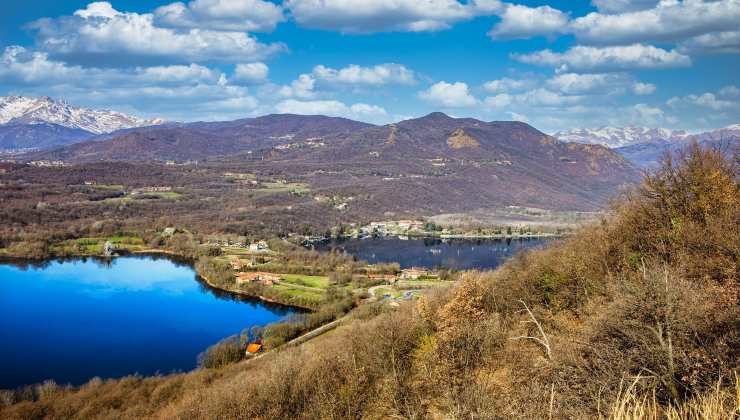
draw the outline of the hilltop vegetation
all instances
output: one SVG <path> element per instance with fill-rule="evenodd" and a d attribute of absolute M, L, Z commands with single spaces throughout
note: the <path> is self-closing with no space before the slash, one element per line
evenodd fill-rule
<path fill-rule="evenodd" d="M 395 310 L 366 304 L 353 311 L 353 321 L 300 347 L 270 353 L 259 359 L 219 368 L 153 378 L 130 377 L 119 380 L 93 380 L 78 389 L 62 389 L 51 384 L 5 396 L 5 400 L 28 399 L 0 410 L 0 418 L 78 417 L 83 418 L 367 418 L 651 418 L 731 418 L 738 415 L 740 388 L 737 379 L 740 357 L 740 329 L 738 265 L 740 257 L 740 201 L 738 158 L 696 146 L 664 162 L 661 170 L 645 177 L 642 185 L 616 202 L 608 218 L 549 248 L 520 255 L 494 272 L 462 273 L 455 288 L 437 291 Z"/>

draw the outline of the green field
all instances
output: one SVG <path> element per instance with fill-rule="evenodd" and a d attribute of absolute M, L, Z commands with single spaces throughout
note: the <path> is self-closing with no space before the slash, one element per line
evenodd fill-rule
<path fill-rule="evenodd" d="M 299 301 L 320 303 L 325 300 L 325 293 L 312 289 L 301 287 L 296 287 L 283 283 L 271 286 L 272 290 L 277 292 L 281 299 L 289 301 Z"/>
<path fill-rule="evenodd" d="M 303 183 L 292 183 L 270 182 L 264 182 L 260 184 L 260 188 L 256 189 L 255 192 L 270 193 L 293 192 L 297 194 L 304 194 L 310 192 L 310 185 Z"/>
<path fill-rule="evenodd" d="M 289 283 L 295 285 L 321 289 L 326 289 L 329 285 L 329 281 L 328 277 L 324 276 L 318 276 L 295 274 L 279 274 L 285 283 Z"/>

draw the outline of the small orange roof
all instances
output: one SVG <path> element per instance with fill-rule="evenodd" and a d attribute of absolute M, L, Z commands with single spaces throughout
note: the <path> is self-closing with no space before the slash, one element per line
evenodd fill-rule
<path fill-rule="evenodd" d="M 257 353 L 261 351 L 262 345 L 258 343 L 252 343 L 247 346 L 247 352 L 252 353 Z"/>

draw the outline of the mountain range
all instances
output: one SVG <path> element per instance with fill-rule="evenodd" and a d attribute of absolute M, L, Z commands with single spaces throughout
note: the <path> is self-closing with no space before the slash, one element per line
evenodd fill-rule
<path fill-rule="evenodd" d="M 72 106 L 63 100 L 55 100 L 48 97 L 37 98 L 21 96 L 0 97 L 0 149 L 39 149 L 67 145 L 91 138 L 98 135 L 131 128 L 155 125 L 164 123 L 162 119 L 147 120 L 108 110 L 96 110 Z"/>
<path fill-rule="evenodd" d="M 106 141 L 89 141 L 28 155 L 28 159 L 49 159 L 81 164 L 106 161 L 149 162 L 198 160 L 202 166 L 226 168 L 233 172 L 247 170 L 256 173 L 273 174 L 331 192 L 325 195 L 350 198 L 375 214 L 416 209 L 436 213 L 515 205 L 567 209 L 597 209 L 621 185 L 636 179 L 637 171 L 623 157 L 603 146 L 562 142 L 522 122 L 504 121 L 487 122 L 469 118 L 453 118 L 441 113 L 433 113 L 423 117 L 380 126 L 335 117 L 280 114 L 225 122 L 176 124 L 137 128 L 111 134 Z"/>
<path fill-rule="evenodd" d="M 681 147 L 693 138 L 701 142 L 736 141 L 740 132 L 737 126 L 695 135 L 680 131 L 631 127 L 573 130 L 550 136 L 523 122 L 509 121 L 482 121 L 470 118 L 453 118 L 438 112 L 422 117 L 380 126 L 336 117 L 282 114 L 218 122 L 167 123 L 157 120 L 142 120 L 107 111 L 84 111 L 41 97 L 38 108 L 26 106 L 22 117 L 7 118 L 19 113 L 21 98 L 5 109 L 5 122 L 0 130 L 12 131 L 15 137 L 28 139 L 23 144 L 46 149 L 24 154 L 23 160 L 57 160 L 78 164 L 114 161 L 140 163 L 197 161 L 205 167 L 241 172 L 268 174 L 321 189 L 329 196 L 355 200 L 374 214 L 390 211 L 406 212 L 416 209 L 435 214 L 513 205 L 557 209 L 595 210 L 602 207 L 608 197 L 622 186 L 639 178 L 638 168 L 651 166 L 665 151 Z M 43 134 L 43 139 L 32 140 L 35 134 Z"/>
<path fill-rule="evenodd" d="M 693 141 L 706 145 L 710 145 L 718 147 L 736 147 L 740 138 L 740 124 L 735 124 L 724 128 L 692 134 L 682 130 L 674 130 L 663 128 L 624 127 L 605 127 L 590 129 L 584 128 L 558 132 L 552 135 L 560 140 L 589 144 L 599 144 L 610 148 L 624 156 L 634 164 L 641 167 L 648 168 L 656 166 L 660 158 L 669 152 L 673 152 L 684 147 Z"/>

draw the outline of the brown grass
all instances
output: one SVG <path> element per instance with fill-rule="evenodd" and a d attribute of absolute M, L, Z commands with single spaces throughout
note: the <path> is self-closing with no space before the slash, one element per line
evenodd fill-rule
<path fill-rule="evenodd" d="M 352 321 L 300 347 L 271 352 L 256 360 L 164 377 L 93 381 L 78 389 L 54 387 L 2 395 L 4 404 L 21 400 L 2 409 L 1 418 L 291 418 L 302 419 L 325 418 L 457 418 L 464 419 L 513 418 L 712 419 L 739 418 L 738 372 L 740 357 L 740 317 L 738 313 L 738 269 L 740 238 L 740 201 L 737 159 L 697 147 L 664 163 L 662 171 L 646 177 L 643 185 L 617 203 L 610 217 L 549 248 L 520 255 L 496 271 L 463 273 L 453 290 L 437 290 L 392 312 L 378 307 L 359 308 Z M 516 337 L 546 337 L 550 353 L 537 340 Z"/>

